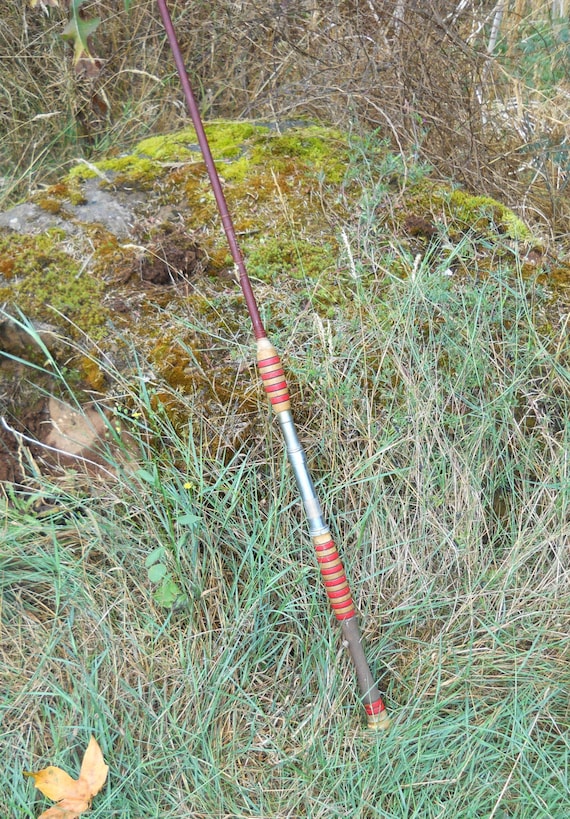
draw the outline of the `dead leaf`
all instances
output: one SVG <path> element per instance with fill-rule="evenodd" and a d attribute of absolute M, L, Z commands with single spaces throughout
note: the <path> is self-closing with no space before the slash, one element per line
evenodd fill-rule
<path fill-rule="evenodd" d="M 72 43 L 74 47 L 74 55 L 73 62 L 76 69 L 85 70 L 85 64 L 91 62 L 95 65 L 97 58 L 92 56 L 89 50 L 88 43 L 88 39 L 96 30 L 100 24 L 100 18 L 91 18 L 87 19 L 83 17 L 80 7 L 87 0 L 72 0 L 71 7 L 71 16 L 69 21 L 62 32 L 61 36 Z"/>
<path fill-rule="evenodd" d="M 80 780 L 83 779 L 88 785 L 92 797 L 100 791 L 106 780 L 108 772 L 108 766 L 105 764 L 102 752 L 96 740 L 91 736 L 90 741 L 86 750 L 80 771 Z"/>
<path fill-rule="evenodd" d="M 38 772 L 24 772 L 25 776 L 33 777 L 35 786 L 46 796 L 58 803 L 43 813 L 37 819 L 75 819 L 90 808 L 92 799 L 102 788 L 107 778 L 108 768 L 104 761 L 103 755 L 99 746 L 95 739 L 91 737 L 83 759 L 78 780 L 74 779 L 62 769 L 54 766 L 50 766 Z"/>
<path fill-rule="evenodd" d="M 66 800 L 68 799 L 62 801 L 59 805 L 51 808 L 41 814 L 37 819 L 76 819 L 85 808 L 83 807 L 84 802 L 77 800 Z"/>

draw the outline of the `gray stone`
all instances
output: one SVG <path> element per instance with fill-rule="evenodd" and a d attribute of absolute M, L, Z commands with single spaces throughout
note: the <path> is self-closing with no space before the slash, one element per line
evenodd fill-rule
<path fill-rule="evenodd" d="M 81 231 L 81 223 L 100 224 L 119 238 L 123 239 L 130 236 L 136 217 L 136 209 L 144 200 L 144 195 L 139 191 L 113 190 L 102 185 L 102 179 L 94 178 L 81 183 L 84 202 L 77 204 L 64 202 L 62 208 L 63 215 L 50 213 L 37 204 L 30 202 L 18 205 L 7 211 L 0 214 L 0 226 L 24 234 L 40 234 L 51 228 L 59 228 L 72 235 Z"/>

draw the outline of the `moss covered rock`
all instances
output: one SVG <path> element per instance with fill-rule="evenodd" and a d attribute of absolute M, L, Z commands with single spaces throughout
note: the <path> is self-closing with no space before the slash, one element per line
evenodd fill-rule
<path fill-rule="evenodd" d="M 91 393 L 105 393 L 116 373 L 139 379 L 142 371 L 175 393 L 198 392 L 205 405 L 233 402 L 237 408 L 251 407 L 258 391 L 250 382 L 244 392 L 234 388 L 239 363 L 232 355 L 232 342 L 250 338 L 249 324 L 195 132 L 191 129 L 145 139 L 128 152 L 76 165 L 60 181 L 0 217 L 0 295 L 6 316 L 26 316 L 32 328 L 46 325 L 58 343 L 49 350 L 74 376 L 74 383 Z M 488 244 L 494 240 L 531 241 L 530 232 L 510 210 L 492 199 L 471 195 L 430 179 L 426 172 L 406 181 L 385 143 L 361 144 L 336 129 L 302 123 L 277 128 L 260 122 L 208 122 L 206 130 L 242 250 L 271 328 L 279 330 L 280 312 L 308 309 L 332 319 L 336 310 L 350 303 L 349 270 L 340 260 L 342 228 L 358 221 L 363 188 L 358 175 L 358 156 L 392 170 L 379 187 L 376 234 L 379 245 L 397 240 L 420 252 L 436 235 L 459 242 L 464 234 L 477 234 Z"/>

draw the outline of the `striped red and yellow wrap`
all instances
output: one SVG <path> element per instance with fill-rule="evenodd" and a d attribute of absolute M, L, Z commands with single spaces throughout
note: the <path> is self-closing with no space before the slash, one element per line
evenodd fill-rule
<path fill-rule="evenodd" d="M 285 410 L 290 410 L 290 400 L 287 382 L 280 358 L 275 348 L 266 337 L 257 340 L 257 361 L 260 374 L 265 391 L 276 414 Z"/>
<path fill-rule="evenodd" d="M 316 552 L 321 574 L 329 601 L 336 618 L 340 621 L 356 616 L 356 612 L 345 571 L 335 544 L 329 532 L 313 536 L 313 544 Z"/>

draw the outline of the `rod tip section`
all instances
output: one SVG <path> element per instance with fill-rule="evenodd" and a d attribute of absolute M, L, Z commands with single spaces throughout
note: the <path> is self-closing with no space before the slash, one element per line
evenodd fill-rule
<path fill-rule="evenodd" d="M 367 724 L 368 730 L 376 732 L 388 730 L 390 726 L 391 721 L 385 709 L 376 714 L 367 714 Z"/>

